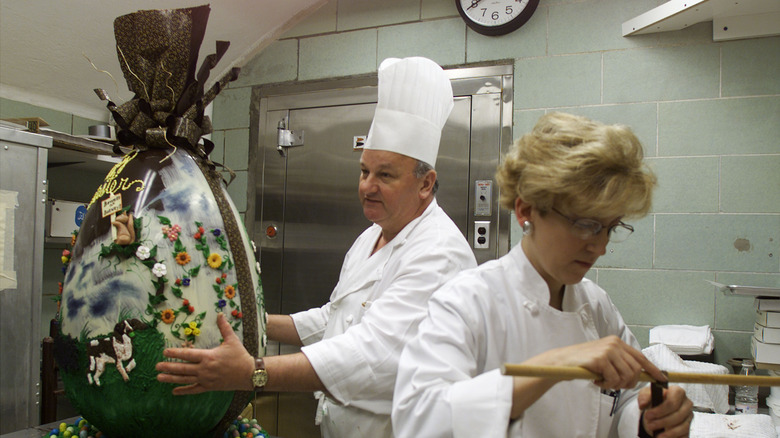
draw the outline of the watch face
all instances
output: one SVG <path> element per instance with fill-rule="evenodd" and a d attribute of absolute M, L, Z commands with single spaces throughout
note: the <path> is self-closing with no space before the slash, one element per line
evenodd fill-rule
<path fill-rule="evenodd" d="M 253 375 L 252 378 L 254 386 L 257 388 L 263 387 L 267 383 L 268 377 L 266 370 L 262 369 L 260 370 L 256 370 Z"/>
<path fill-rule="evenodd" d="M 540 0 L 455 0 L 459 13 L 469 27 L 479 33 L 492 36 L 505 34 L 514 31 L 527 22 L 533 14 Z"/>

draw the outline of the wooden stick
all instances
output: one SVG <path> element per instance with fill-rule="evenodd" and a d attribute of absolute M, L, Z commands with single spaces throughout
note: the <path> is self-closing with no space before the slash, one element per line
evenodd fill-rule
<path fill-rule="evenodd" d="M 739 386 L 743 385 L 758 386 L 780 386 L 780 377 L 764 376 L 749 376 L 730 374 L 711 374 L 676 372 L 668 372 L 668 382 L 673 383 L 692 383 L 728 385 Z M 502 374 L 512 376 L 542 377 L 551 379 L 562 380 L 584 379 L 589 380 L 600 380 L 601 376 L 580 367 L 552 366 L 537 366 L 517 364 L 504 364 L 501 369 Z M 640 381 L 653 382 L 656 380 L 644 371 L 639 376 Z"/>

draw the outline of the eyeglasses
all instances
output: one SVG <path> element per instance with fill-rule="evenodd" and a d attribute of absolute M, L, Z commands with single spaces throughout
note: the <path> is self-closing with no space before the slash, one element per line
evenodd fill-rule
<path fill-rule="evenodd" d="M 563 214 L 555 208 L 552 208 L 553 211 L 571 223 L 571 232 L 583 240 L 587 240 L 592 238 L 599 234 L 601 230 L 605 228 L 603 224 L 595 220 L 584 218 L 573 219 Z M 624 241 L 633 233 L 634 229 L 631 225 L 624 223 L 621 221 L 616 224 L 609 227 L 607 231 L 610 242 L 616 243 Z"/>

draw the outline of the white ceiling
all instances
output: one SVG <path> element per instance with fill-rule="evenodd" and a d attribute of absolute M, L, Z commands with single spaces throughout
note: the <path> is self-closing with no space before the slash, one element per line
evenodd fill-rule
<path fill-rule="evenodd" d="M 92 89 L 103 88 L 115 102 L 121 103 L 132 98 L 119 66 L 115 45 L 113 22 L 116 17 L 140 10 L 153 9 L 174 9 L 204 5 L 208 0 L 56 0 L 0 0 L 0 97 L 64 111 L 88 118 L 107 121 L 109 113 Z M 230 48 L 210 74 L 208 87 L 234 66 L 240 67 L 291 27 L 323 5 L 328 0 L 213 0 L 205 36 L 199 54 L 198 68 L 204 58 L 215 51 L 215 40 L 231 41 Z M 94 69 L 90 61 L 99 69 L 109 71 L 118 85 L 107 75 Z"/>

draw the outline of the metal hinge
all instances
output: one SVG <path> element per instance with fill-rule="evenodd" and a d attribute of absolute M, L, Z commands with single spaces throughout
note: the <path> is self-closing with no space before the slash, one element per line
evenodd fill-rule
<path fill-rule="evenodd" d="M 304 144 L 304 131 L 294 131 L 286 129 L 286 123 L 285 118 L 279 121 L 277 128 L 277 150 L 281 156 L 285 156 L 285 148 L 303 146 Z"/>

